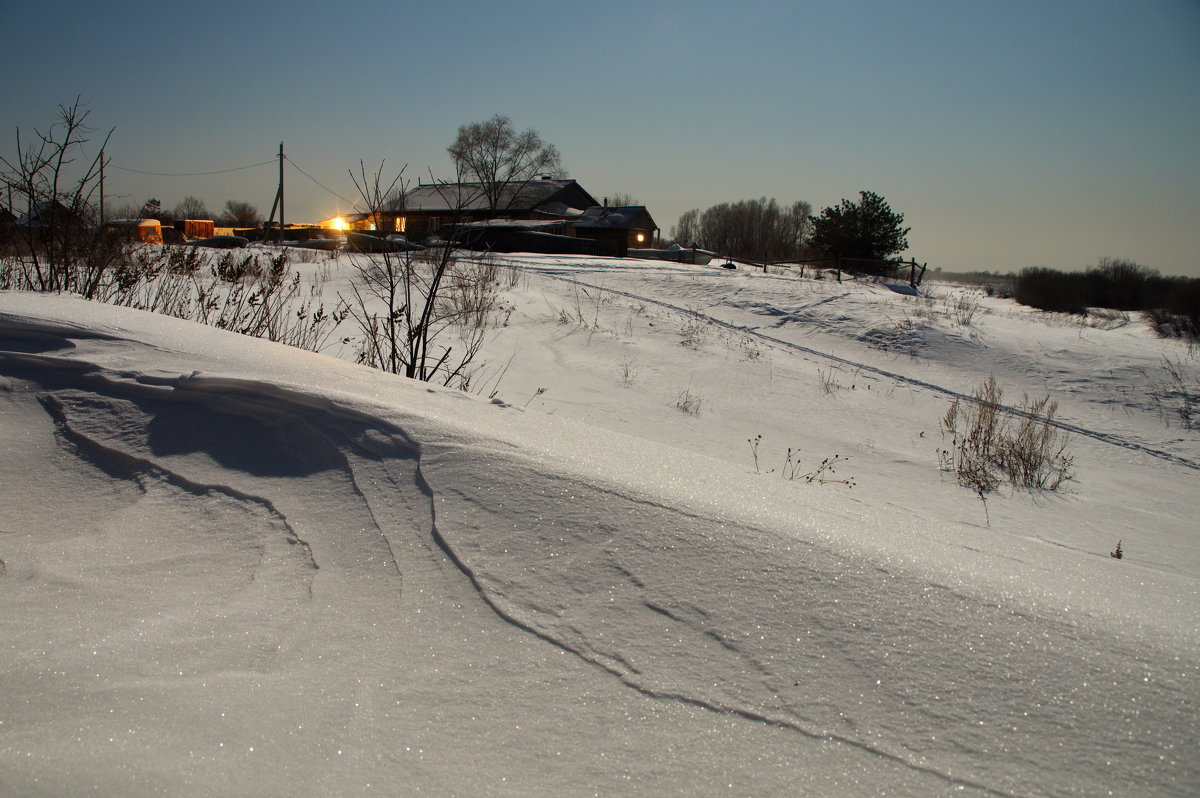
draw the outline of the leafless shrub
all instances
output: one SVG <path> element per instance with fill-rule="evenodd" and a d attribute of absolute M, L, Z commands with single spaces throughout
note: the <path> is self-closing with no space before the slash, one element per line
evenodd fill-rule
<path fill-rule="evenodd" d="M 1193 420 L 1200 411 L 1200 372 L 1179 358 L 1173 360 L 1164 354 L 1158 372 L 1154 375 L 1148 375 L 1151 387 L 1147 394 L 1158 408 L 1161 415 L 1165 411 L 1177 417 L 1182 427 L 1190 431 L 1193 426 Z"/>
<path fill-rule="evenodd" d="M 724 337 L 727 348 L 739 355 L 744 361 L 756 361 L 762 358 L 764 352 L 757 339 L 749 335 L 730 331 Z"/>
<path fill-rule="evenodd" d="M 1193 346 L 1200 342 L 1200 318 L 1193 307 L 1192 313 L 1179 312 L 1167 309 L 1151 309 L 1144 311 L 1143 315 L 1146 321 L 1159 337 L 1183 339 Z"/>
<path fill-rule="evenodd" d="M 1131 318 L 1129 312 L 1099 308 L 1091 308 L 1081 319 L 1081 323 L 1089 328 L 1105 330 L 1111 330 L 1120 328 L 1129 324 Z"/>
<path fill-rule="evenodd" d="M 289 251 L 285 250 L 275 254 L 264 252 L 236 253 L 227 250 L 212 268 L 213 275 L 226 282 L 235 283 L 251 278 L 276 283 L 282 282 L 287 271 L 289 259 Z"/>
<path fill-rule="evenodd" d="M 826 368 L 818 367 L 817 371 L 821 390 L 823 394 L 831 394 L 842 387 L 837 378 L 840 370 L 840 368 L 837 363 L 831 361 Z"/>
<path fill-rule="evenodd" d="M 938 315 L 936 296 L 931 291 L 930 296 L 924 297 L 915 297 L 907 301 L 911 303 L 910 312 L 913 317 L 930 321 L 936 319 Z"/>
<path fill-rule="evenodd" d="M 346 317 L 348 310 L 343 304 L 328 309 L 321 298 L 320 281 L 304 286 L 298 273 L 286 278 L 287 254 L 263 257 L 265 268 L 257 269 L 257 276 L 245 276 L 232 284 L 217 275 L 215 265 L 207 278 L 200 277 L 205 257 L 193 248 L 155 248 L 128 249 L 127 255 L 104 273 L 104 279 L 97 285 L 93 298 L 110 304 L 150 311 L 318 352 Z"/>
<path fill-rule="evenodd" d="M 86 263 L 79 267 L 88 276 L 87 295 L 97 301 L 159 313 L 315 351 L 319 350 L 345 318 L 347 309 L 340 305 L 328 309 L 321 299 L 320 284 L 302 286 L 299 273 L 287 278 L 287 253 L 235 256 L 229 253 L 212 265 L 207 277 L 200 276 L 210 262 L 206 254 L 192 247 L 166 247 L 135 245 L 125 241 L 104 269 L 91 269 Z M 63 286 L 84 287 L 65 274 L 75 267 L 67 265 L 56 272 Z M 0 263 L 0 278 L 21 268 L 9 259 Z M 22 284 L 16 287 L 31 290 L 32 286 Z"/>
<path fill-rule="evenodd" d="M 508 289 L 513 289 L 528 282 L 528 273 L 521 267 L 511 264 L 504 264 L 504 284 Z"/>
<path fill-rule="evenodd" d="M 849 460 L 837 454 L 825 458 L 814 470 L 807 472 L 801 472 L 800 449 L 789 447 L 780 470 L 781 478 L 791 481 L 799 480 L 809 484 L 842 484 L 852 489 L 856 484 L 853 477 L 845 478 L 835 477 L 838 465 Z M 751 450 L 756 473 L 761 473 L 759 459 L 759 446 L 762 440 L 761 433 L 748 440 Z M 774 473 L 773 468 L 766 473 Z"/>
<path fill-rule="evenodd" d="M 498 287 L 495 270 L 478 261 L 463 261 L 439 251 L 414 253 L 377 254 L 355 262 L 357 272 L 348 304 L 359 329 L 358 362 L 398 374 L 468 390 L 472 366 L 494 323 Z"/>
<path fill-rule="evenodd" d="M 551 307 L 552 312 L 559 324 L 572 325 L 591 331 L 599 330 L 599 317 L 600 307 L 604 303 L 603 294 L 600 290 L 593 292 L 579 286 L 573 286 L 573 304 L 556 307 Z"/>
<path fill-rule="evenodd" d="M 1024 396 L 1020 404 L 1011 410 L 1002 405 L 1002 390 L 990 376 L 973 394 L 970 401 L 954 400 L 941 420 L 943 438 L 950 436 L 950 448 L 938 450 L 940 467 L 956 474 L 959 483 L 976 491 L 982 498 L 1006 480 L 1016 487 L 1055 491 L 1073 477 L 1073 458 L 1068 452 L 1069 437 L 1053 423 L 1058 405 L 1047 397 L 1036 401 Z"/>
<path fill-rule="evenodd" d="M 288 248 L 289 260 L 298 263 L 308 263 L 323 264 L 328 267 L 330 261 L 339 262 L 342 256 L 342 249 L 316 249 L 293 246 Z"/>
<path fill-rule="evenodd" d="M 498 269 L 490 258 L 461 258 L 451 235 L 436 247 L 420 251 L 385 251 L 356 257 L 351 297 L 345 301 L 359 328 L 358 362 L 422 381 L 434 381 L 469 391 L 478 356 L 492 323 L 499 292 Z M 399 185 L 403 190 L 403 169 L 389 184 L 383 180 L 383 164 L 372 174 L 367 174 L 361 161 L 359 174 L 351 173 L 368 214 L 380 214 Z M 461 207 L 455 210 L 455 219 L 461 212 Z"/>
<path fill-rule="evenodd" d="M 689 387 L 681 390 L 673 404 L 676 409 L 683 413 L 693 416 L 699 416 L 702 403 L 702 397 L 695 393 Z"/>
<path fill-rule="evenodd" d="M 836 454 L 831 457 L 826 457 L 814 470 L 800 475 L 800 479 L 809 484 L 842 484 L 849 488 L 853 488 L 856 484 L 853 477 L 845 478 L 835 478 L 836 466 L 847 461 L 849 459 Z"/>
<path fill-rule="evenodd" d="M 756 473 L 761 473 L 759 462 L 758 451 L 762 438 L 761 434 L 757 434 L 752 438 L 748 439 L 749 446 L 750 445 Z"/>
<path fill-rule="evenodd" d="M 700 348 L 708 337 L 710 323 L 696 312 L 689 312 L 684 316 L 679 329 L 679 334 L 681 338 L 681 345 L 690 348 Z"/>
<path fill-rule="evenodd" d="M 950 318 L 959 326 L 968 327 L 972 326 L 976 316 L 980 311 L 980 299 L 976 296 L 960 292 L 953 299 L 947 300 L 948 309 Z"/>
<path fill-rule="evenodd" d="M 4 286 L 21 290 L 76 293 L 91 299 L 111 261 L 123 253 L 123 241 L 105 232 L 94 199 L 102 193 L 101 176 L 103 172 L 105 147 L 113 131 L 109 132 L 89 160 L 86 150 L 94 131 L 87 122 L 90 111 L 78 97 L 72 104 L 59 104 L 57 119 L 49 127 L 23 139 L 19 126 L 16 131 L 16 153 L 13 160 L 0 156 L 0 183 L 7 191 L 10 204 L 18 197 L 28 209 L 24 223 L 12 225 L 10 231 L 20 257 L 5 268 Z"/>
<path fill-rule="evenodd" d="M 545 387 L 538 387 L 535 392 L 526 402 L 523 408 L 527 408 L 529 404 L 534 400 L 532 399 L 542 396 L 548 389 Z"/>
<path fill-rule="evenodd" d="M 618 368 L 618 375 L 623 387 L 631 387 L 640 375 L 641 368 L 632 357 L 622 361 Z"/>

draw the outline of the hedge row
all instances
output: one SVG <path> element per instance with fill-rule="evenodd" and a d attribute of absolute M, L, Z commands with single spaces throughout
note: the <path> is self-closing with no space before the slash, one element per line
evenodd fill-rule
<path fill-rule="evenodd" d="M 1014 298 L 1020 303 L 1044 310 L 1085 315 L 1089 308 L 1104 308 L 1125 311 L 1145 311 L 1163 335 L 1189 335 L 1195 338 L 1200 331 L 1200 278 L 1164 277 L 1157 272 L 1129 261 L 1105 258 L 1097 266 L 1080 273 L 1066 273 L 1043 267 L 1028 268 L 1017 274 L 1014 285 Z"/>

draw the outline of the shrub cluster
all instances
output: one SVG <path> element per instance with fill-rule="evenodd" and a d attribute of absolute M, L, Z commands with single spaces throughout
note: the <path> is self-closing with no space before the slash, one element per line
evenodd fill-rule
<path fill-rule="evenodd" d="M 1044 310 L 1085 315 L 1089 308 L 1104 308 L 1125 311 L 1145 311 L 1150 322 L 1161 335 L 1169 337 L 1200 337 L 1200 278 L 1164 277 L 1156 271 L 1127 260 L 1102 258 L 1098 265 L 1081 273 L 1066 273 L 1042 267 L 1027 268 L 1017 275 L 1014 287 L 1014 298 L 1020 303 Z"/>
<path fill-rule="evenodd" d="M 1069 437 L 1054 424 L 1058 404 L 1047 397 L 1035 401 L 1025 396 L 1017 407 L 1010 410 L 1002 405 L 1002 390 L 991 376 L 972 395 L 971 402 L 955 399 L 941 420 L 942 434 L 951 438 L 950 448 L 938 451 L 944 469 L 954 471 L 960 484 L 973 489 L 982 496 L 1007 481 L 1016 487 L 1055 491 L 1072 478 L 1073 458 L 1067 451 Z"/>
<path fill-rule="evenodd" d="M 54 279 L 39 283 L 38 265 L 31 257 L 0 257 L 0 289 L 72 292 L 96 301 L 158 313 L 318 352 L 348 314 L 344 303 L 327 310 L 321 300 L 319 284 L 312 284 L 306 293 L 296 272 L 288 279 L 288 250 L 275 254 L 256 252 L 243 256 L 226 253 L 213 263 L 209 259 L 211 252 L 188 246 L 137 246 L 121 241 L 100 261 L 81 257 L 43 269 L 41 276 Z"/>

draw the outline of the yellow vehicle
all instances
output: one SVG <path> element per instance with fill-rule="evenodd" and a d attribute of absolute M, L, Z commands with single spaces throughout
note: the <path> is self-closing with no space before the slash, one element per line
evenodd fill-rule
<path fill-rule="evenodd" d="M 163 237 L 161 223 L 154 219 L 123 219 L 109 221 L 106 225 L 106 229 L 126 239 L 142 243 L 155 244 L 163 244 Z"/>

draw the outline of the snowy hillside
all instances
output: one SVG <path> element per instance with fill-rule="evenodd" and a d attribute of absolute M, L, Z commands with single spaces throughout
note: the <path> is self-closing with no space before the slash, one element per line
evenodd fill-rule
<path fill-rule="evenodd" d="M 1199 433 L 1186 423 L 1200 362 L 1184 345 L 1156 340 L 1136 318 L 1083 326 L 945 285 L 922 297 L 902 288 L 628 260 L 511 255 L 503 324 L 489 341 L 473 397 L 354 366 L 349 344 L 319 355 L 158 316 L 55 296 L 0 293 L 0 501 L 0 638 L 0 795 L 260 795 L 1193 795 L 1200 787 Z M 1070 434 L 1075 477 L 1056 493 L 1001 488 L 983 501 L 939 467 L 940 416 L 991 374 L 1011 401 L 1050 393 Z M 344 291 L 345 259 L 304 266 Z"/>

